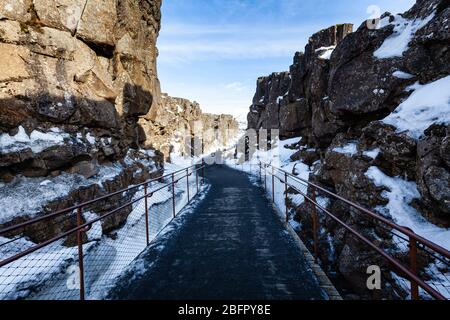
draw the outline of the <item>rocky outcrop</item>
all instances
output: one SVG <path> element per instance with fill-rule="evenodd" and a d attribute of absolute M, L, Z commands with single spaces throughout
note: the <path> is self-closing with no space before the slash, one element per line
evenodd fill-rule
<path fill-rule="evenodd" d="M 236 119 L 232 115 L 228 115 L 224 114 L 219 115 L 207 113 L 203 113 L 201 119 L 201 127 L 203 127 L 202 133 L 203 149 L 203 153 L 213 152 L 220 148 L 222 148 L 230 145 L 237 137 L 239 129 L 239 125 Z"/>
<path fill-rule="evenodd" d="M 352 25 L 346 24 L 331 27 L 315 34 L 310 38 L 304 53 L 296 53 L 293 64 L 288 72 L 272 74 L 268 77 L 258 78 L 257 89 L 248 118 L 249 129 L 280 129 L 281 137 L 290 137 L 302 135 L 307 132 L 309 128 L 314 127 L 316 131 L 321 130 L 331 130 L 328 126 L 322 125 L 320 130 L 316 123 L 325 121 L 325 113 L 326 96 L 330 67 L 330 55 L 332 51 L 352 30 Z M 313 127 L 312 121 L 316 122 Z M 320 133 L 321 136 L 326 134 Z"/>
<path fill-rule="evenodd" d="M 70 1 L 26 0 L 22 1 L 2 0 L 0 4 L 0 69 L 4 71 L 0 77 L 0 131 L 14 138 L 22 127 L 28 135 L 58 130 L 65 142 L 51 145 L 36 152 L 29 148 L 18 148 L 10 154 L 4 145 L 1 150 L 0 175 L 7 180 L 18 173 L 28 176 L 43 176 L 74 167 L 76 172 L 79 162 L 89 161 L 93 163 L 120 160 L 126 155 L 130 147 L 137 148 L 146 140 L 138 123 L 138 118 L 158 109 L 160 92 L 159 83 L 156 72 L 156 40 L 160 27 L 160 0 L 141 1 L 137 0 L 110 0 L 104 1 L 84 0 Z"/>
<path fill-rule="evenodd" d="M 409 98 L 415 90 L 449 76 L 450 46 L 450 8 L 447 0 L 418 0 L 414 7 L 402 15 L 384 14 L 376 24 L 364 22 L 354 33 L 350 25 L 333 26 L 312 36 L 303 53 L 296 53 L 289 73 L 258 79 L 256 94 L 248 116 L 248 127 L 254 129 L 280 129 L 282 138 L 302 137 L 300 149 L 292 157 L 293 161 L 301 161 L 311 167 L 310 179 L 336 193 L 388 217 L 394 218 L 387 206 L 390 200 L 388 195 L 395 191 L 389 184 L 398 181 L 408 187 L 407 204 L 433 224 L 446 228 L 450 227 L 449 202 L 450 167 L 449 162 L 449 125 L 438 116 L 431 119 L 420 134 L 412 134 L 412 128 L 395 126 L 395 121 L 385 121 L 386 117 L 397 114 L 399 105 Z M 320 259 L 345 289 L 364 297 L 368 297 L 364 278 L 367 265 L 383 265 L 344 229 L 329 219 L 324 219 L 321 223 Z M 406 258 L 401 250 L 397 251 L 391 235 L 353 210 L 344 203 L 323 197 L 322 201 L 339 218 L 382 247 L 387 248 L 401 260 Z M 310 244 L 312 223 L 311 209 L 307 203 L 295 208 L 296 218 L 302 225 L 301 234 L 306 243 Z M 382 294 L 386 298 L 404 295 L 393 280 Z M 377 184 L 369 173 L 373 170 L 380 178 Z M 426 112 L 427 102 L 415 114 Z M 271 99 L 265 97 L 270 90 L 274 91 Z M 415 125 L 414 120 L 408 119 L 411 127 Z M 385 274 L 384 279 L 391 279 L 389 274 Z M 418 122 L 427 120 L 417 117 Z M 441 108 L 450 108 L 444 103 Z"/>
<path fill-rule="evenodd" d="M 157 109 L 154 115 L 143 117 L 139 122 L 144 130 L 147 137 L 146 146 L 160 150 L 164 155 L 166 160 L 170 160 L 170 153 L 174 152 L 181 155 L 188 156 L 194 155 L 192 148 L 196 143 L 200 153 L 212 152 L 221 146 L 225 146 L 238 135 L 238 122 L 230 115 L 218 115 L 203 113 L 198 102 L 192 102 L 186 99 L 171 97 L 164 93 L 161 98 L 161 107 Z"/>

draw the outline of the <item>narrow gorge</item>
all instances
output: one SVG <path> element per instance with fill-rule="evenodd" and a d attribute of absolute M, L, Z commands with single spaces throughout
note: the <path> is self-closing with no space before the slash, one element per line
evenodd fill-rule
<path fill-rule="evenodd" d="M 173 98 L 161 92 L 157 71 L 158 50 L 156 44 L 161 25 L 161 0 L 20 0 L 0 0 L 0 146 L 0 186 L 2 191 L 0 221 L 0 228 L 22 222 L 40 215 L 69 207 L 159 176 L 163 173 L 165 161 L 171 162 L 170 155 L 172 151 L 181 156 L 190 156 L 186 138 L 208 130 L 209 136 L 204 137 L 201 148 L 205 152 L 229 144 L 237 133 L 237 123 L 232 116 L 207 114 L 203 113 L 198 103 L 179 98 Z M 106 220 L 102 228 L 107 233 L 123 225 L 126 221 L 131 208 L 125 208 L 118 219 Z M 48 230 L 44 233 L 27 229 L 26 235 L 36 241 L 48 238 L 62 230 Z M 101 215 L 120 203 L 120 199 L 94 209 L 96 213 Z M 75 224 L 74 220 L 64 221 L 59 228 L 66 230 Z M 125 197 L 131 199 L 135 190 Z"/>
<path fill-rule="evenodd" d="M 163 0 L 0 0 L 0 299 L 275 298 L 369 300 L 450 299 L 450 0 L 419 0 L 404 14 L 385 13 L 358 26 L 344 21 L 314 33 L 307 40 L 304 50 L 300 39 L 310 25 L 295 20 L 295 29 L 268 24 L 268 1 L 261 6 L 249 1 L 199 3 L 184 1 L 181 12 L 190 6 L 206 17 L 170 20 L 166 38 L 175 42 L 163 42 Z M 256 5 L 261 19 L 253 30 L 242 11 Z M 380 288 L 371 289 L 367 282 L 371 266 L 380 269 Z M 252 102 L 254 80 L 261 70 L 271 72 L 285 61 L 287 70 L 257 78 Z M 173 96 L 166 87 L 190 96 L 190 99 Z M 246 134 L 237 113 L 247 114 Z M 167 87 L 159 79 L 165 79 L 165 70 L 174 81 Z M 160 68 L 163 54 L 171 72 Z M 244 98 L 251 77 L 250 97 Z M 265 37 L 277 35 L 273 45 Z M 264 37 L 263 46 L 252 38 Z M 218 8 L 226 2 L 230 12 Z M 212 10 L 223 19 L 207 15 Z"/>

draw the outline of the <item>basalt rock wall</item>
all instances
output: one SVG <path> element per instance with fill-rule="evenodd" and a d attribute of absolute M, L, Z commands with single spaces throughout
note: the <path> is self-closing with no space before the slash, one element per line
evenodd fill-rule
<path fill-rule="evenodd" d="M 311 37 L 304 51 L 296 53 L 289 72 L 277 73 L 258 79 L 256 92 L 248 117 L 248 127 L 252 129 L 280 129 L 282 138 L 300 137 L 300 148 L 291 160 L 302 162 L 310 166 L 310 179 L 332 191 L 396 221 L 399 211 L 407 212 L 417 221 L 424 221 L 444 229 L 450 227 L 450 168 L 448 160 L 450 132 L 449 120 L 450 106 L 444 102 L 438 107 L 438 115 L 428 116 L 436 94 L 447 91 L 450 72 L 450 6 L 447 0 L 418 0 L 410 10 L 400 15 L 384 14 L 379 20 L 364 22 L 353 33 L 351 24 L 337 25 L 321 31 Z M 384 265 L 379 259 L 345 230 L 330 219 L 324 218 L 321 222 L 319 258 L 343 279 L 344 286 L 361 296 L 372 297 L 365 285 L 366 267 L 371 264 Z M 398 248 L 391 234 L 387 233 L 341 202 L 322 198 L 327 207 L 341 219 L 377 243 L 381 247 L 395 253 Z M 306 243 L 310 243 L 312 223 L 310 205 L 303 204 L 298 207 L 293 206 L 302 228 L 301 234 Z M 420 90 L 439 85 L 441 89 L 419 101 Z M 385 286 L 384 297 L 393 298 L 392 291 Z M 396 254 L 400 260 L 408 258 L 400 249 Z M 400 288 L 394 288 L 397 296 L 406 294 Z M 415 108 L 413 113 L 404 108 Z M 402 207 L 393 205 L 398 200 Z"/>
<path fill-rule="evenodd" d="M 48 174 L 58 174 L 58 170 L 71 168 L 81 161 L 103 162 L 123 159 L 130 147 L 137 148 L 147 139 L 137 122 L 140 117 L 154 113 L 160 102 L 160 87 L 156 70 L 157 49 L 156 43 L 161 21 L 160 0 L 73 0 L 0 0 L 0 125 L 3 141 L 0 159 L 0 171 L 3 179 L 8 180 L 18 173 L 30 176 L 44 176 Z M 26 145 L 26 136 L 41 135 L 40 143 L 45 144 L 45 133 L 51 132 L 60 136 L 61 144 L 50 143 L 36 152 L 36 140 Z"/>

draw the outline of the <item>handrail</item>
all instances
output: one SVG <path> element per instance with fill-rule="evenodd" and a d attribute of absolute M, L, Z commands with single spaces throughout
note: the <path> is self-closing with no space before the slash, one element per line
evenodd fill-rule
<path fill-rule="evenodd" d="M 322 211 L 328 216 L 366 244 L 376 251 L 386 260 L 411 281 L 412 287 L 415 285 L 420 287 L 434 298 L 440 300 L 446 300 L 446 297 L 428 284 L 414 273 L 415 269 L 409 269 L 403 265 L 396 259 L 377 246 L 368 239 L 318 203 L 315 199 L 315 194 L 311 197 L 297 188 L 299 187 L 289 183 L 287 177 L 293 178 L 307 187 L 312 187 L 316 190 L 320 190 L 333 197 L 344 202 L 357 209 L 367 214 L 374 219 L 384 223 L 396 230 L 408 236 L 411 242 L 419 242 L 445 257 L 450 259 L 450 252 L 444 248 L 416 234 L 411 230 L 405 227 L 402 227 L 373 212 L 326 189 L 316 184 L 296 176 L 282 169 L 276 167 L 270 164 L 260 162 L 260 167 L 264 166 L 264 173 L 268 173 L 303 196 L 304 198 Z M 275 170 L 284 174 L 284 180 L 275 174 Z M 415 291 L 412 295 L 418 298 L 417 286 Z M 273 170 L 266 170 L 269 166 Z"/>
<path fill-rule="evenodd" d="M 73 211 L 85 206 L 93 204 L 100 201 L 105 200 L 116 195 L 138 188 L 150 183 L 163 179 L 197 166 L 199 164 L 195 164 L 188 167 L 166 174 L 160 177 L 154 178 L 121 190 L 114 192 L 108 194 L 85 202 L 60 210 L 50 214 L 39 217 L 17 224 L 4 228 L 0 230 L 0 235 L 2 235 L 16 230 L 38 222 L 59 216 L 65 213 Z"/>
<path fill-rule="evenodd" d="M 416 282 L 425 290 L 436 299 L 445 300 L 447 299 L 441 294 L 414 274 L 395 259 L 393 258 L 383 250 L 375 245 L 368 239 L 349 226 L 344 222 L 312 199 L 294 186 L 287 184 L 292 188 L 304 196 L 308 201 L 313 202 L 320 209 L 324 212 L 335 221 L 338 223 L 376 251 L 397 268 L 406 275 L 412 280 Z"/>
<path fill-rule="evenodd" d="M 380 215 L 367 209 L 328 190 L 314 183 L 308 181 L 292 174 L 282 169 L 276 167 L 272 165 L 261 162 L 261 163 L 274 168 L 274 169 L 287 174 L 291 177 L 306 185 L 307 186 L 311 186 L 319 190 L 324 192 L 333 197 L 369 215 L 375 219 L 380 221 L 386 224 L 390 227 L 397 230 L 414 239 L 433 250 L 450 259 L 450 251 L 435 243 L 428 240 L 413 232 L 407 228 L 400 226 Z"/>
<path fill-rule="evenodd" d="M 16 253 L 9 257 L 0 261 L 0 268 L 6 267 L 17 268 L 17 266 L 8 266 L 12 263 L 28 256 L 56 242 L 72 235 L 76 235 L 76 247 L 78 248 L 79 290 L 81 300 L 85 299 L 84 259 L 83 248 L 84 243 L 83 234 L 91 230 L 94 224 L 116 214 L 122 210 L 131 206 L 132 210 L 136 210 L 133 205 L 144 200 L 145 235 L 147 247 L 151 243 L 149 235 L 149 209 L 147 200 L 152 197 L 159 191 L 168 188 L 171 193 L 171 198 L 164 198 L 162 202 L 168 202 L 172 197 L 172 205 L 173 215 L 170 220 L 176 219 L 177 211 L 175 200 L 176 195 L 175 190 L 175 185 L 185 178 L 187 183 L 186 189 L 187 195 L 187 204 L 189 204 L 191 199 L 189 190 L 190 188 L 189 176 L 195 175 L 195 181 L 197 192 L 193 196 L 199 194 L 199 176 L 204 182 L 204 170 L 206 166 L 203 162 L 168 173 L 162 176 L 116 192 L 82 203 L 47 216 L 35 219 L 1 230 L 0 233 L 11 232 L 9 231 L 28 226 L 43 220 L 43 218 L 55 217 L 65 212 L 76 210 L 76 226 L 68 225 L 69 230 L 61 230 L 49 239 L 38 242 L 20 252 Z M 87 219 L 83 218 L 83 208 L 93 203 L 124 192 L 125 191 L 134 189 L 145 186 L 137 190 L 143 191 L 143 195 L 138 193 L 129 200 L 125 199 L 126 203 L 119 204 L 108 212 L 93 218 L 89 217 Z M 150 183 L 154 181 L 163 179 L 168 177 L 172 178 L 168 181 L 162 181 L 162 183 L 148 188 Z M 13 241 L 20 239 L 16 237 Z M 162 230 L 157 230 L 159 234 Z M 167 225 L 168 221 L 163 224 Z M 6 287 L 8 283 L 6 279 Z"/>

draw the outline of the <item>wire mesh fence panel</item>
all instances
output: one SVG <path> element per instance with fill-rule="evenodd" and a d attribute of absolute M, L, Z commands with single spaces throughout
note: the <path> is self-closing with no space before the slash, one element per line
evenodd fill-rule
<path fill-rule="evenodd" d="M 302 219 L 301 226 L 297 224 L 297 230 L 303 238 L 307 246 L 317 256 L 317 262 L 323 266 L 324 270 L 331 271 L 335 274 L 337 256 L 334 247 L 334 238 L 337 234 L 341 240 L 337 240 L 342 245 L 343 238 L 347 242 L 346 249 L 351 250 L 350 254 L 358 257 L 359 263 L 354 263 L 346 267 L 346 272 L 358 273 L 361 278 L 367 277 L 366 267 L 372 264 L 380 266 L 388 289 L 383 293 L 392 298 L 409 299 L 432 299 L 450 299 L 450 266 L 450 253 L 441 247 L 417 235 L 410 229 L 397 225 L 387 217 L 371 212 L 365 208 L 308 181 L 309 177 L 299 177 L 297 173 L 293 174 L 270 165 L 261 163 L 259 176 L 261 183 L 269 197 L 275 204 L 280 211 L 286 210 L 288 222 L 291 214 L 286 208 L 286 204 L 294 208 L 301 208 L 301 212 L 296 213 Z M 341 255 L 340 260 L 344 259 Z"/>
<path fill-rule="evenodd" d="M 197 194 L 197 181 L 195 177 L 201 166 L 194 166 L 165 176 L 77 206 L 76 210 L 51 214 L 46 217 L 32 220 L 21 225 L 13 226 L 0 231 L 0 299 L 72 300 L 81 298 L 90 299 L 104 299 L 114 285 L 116 280 L 131 262 L 143 252 L 146 248 L 174 218 L 175 214 L 181 211 Z"/>

